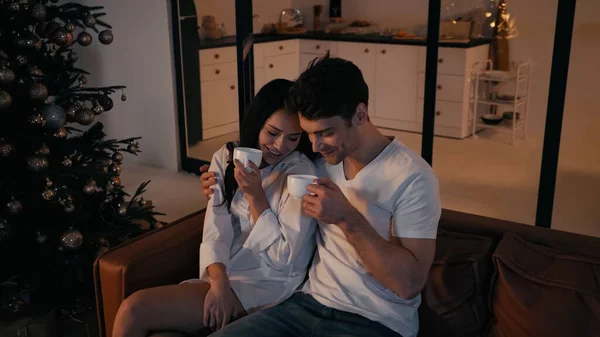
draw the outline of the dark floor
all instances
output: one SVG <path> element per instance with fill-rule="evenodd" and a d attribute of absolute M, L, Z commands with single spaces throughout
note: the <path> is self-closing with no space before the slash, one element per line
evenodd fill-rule
<path fill-rule="evenodd" d="M 74 318 L 57 319 L 56 323 L 58 336 L 63 337 L 99 337 L 98 323 L 97 320 L 96 310 L 92 310 L 92 311 L 82 314 Z"/>

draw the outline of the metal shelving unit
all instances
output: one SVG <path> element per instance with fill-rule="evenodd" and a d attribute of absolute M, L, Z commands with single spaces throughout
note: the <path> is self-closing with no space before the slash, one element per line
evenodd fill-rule
<path fill-rule="evenodd" d="M 493 70 L 493 64 L 491 60 L 487 60 L 484 62 L 478 62 L 474 63 L 471 70 L 473 82 L 471 86 L 471 91 L 470 96 L 473 139 L 477 139 L 477 130 L 484 129 L 492 129 L 511 134 L 512 138 L 512 144 L 515 144 L 517 131 L 521 131 L 522 138 L 526 140 L 529 109 L 529 100 L 531 73 L 531 66 L 530 62 L 521 63 L 515 66 L 513 71 L 503 71 Z M 512 120 L 507 121 L 503 118 L 499 124 L 490 124 L 486 123 L 481 119 L 483 115 L 497 115 L 502 113 L 502 108 L 512 107 Z M 511 85 L 515 87 L 512 90 L 513 95 L 499 95 L 499 92 L 504 88 Z"/>

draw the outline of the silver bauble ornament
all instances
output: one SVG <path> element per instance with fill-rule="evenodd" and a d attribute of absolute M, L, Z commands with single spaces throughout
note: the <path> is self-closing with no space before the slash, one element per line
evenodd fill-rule
<path fill-rule="evenodd" d="M 89 14 L 85 15 L 82 21 L 86 27 L 93 28 L 96 24 L 96 19 L 92 14 Z"/>
<path fill-rule="evenodd" d="M 34 4 L 31 9 L 30 13 L 32 17 L 38 21 L 43 21 L 46 17 L 46 9 L 44 5 L 42 4 Z"/>
<path fill-rule="evenodd" d="M 118 152 L 113 153 L 112 158 L 113 161 L 119 163 L 121 163 L 123 160 L 123 154 L 117 151 Z"/>
<path fill-rule="evenodd" d="M 31 75 L 38 77 L 43 77 L 44 75 L 44 74 L 38 67 L 32 66 L 28 68 L 28 70 Z"/>
<path fill-rule="evenodd" d="M 75 120 L 79 123 L 83 125 L 89 125 L 93 123 L 95 118 L 95 114 L 89 109 L 85 108 L 82 109 L 81 109 L 76 113 Z"/>
<path fill-rule="evenodd" d="M 8 92 L 0 90 L 0 111 L 7 109 L 12 103 L 12 98 L 10 94 Z"/>
<path fill-rule="evenodd" d="M 96 160 L 96 166 L 99 168 L 107 167 L 113 163 L 111 159 L 107 158 L 100 158 Z"/>
<path fill-rule="evenodd" d="M 58 45 L 63 47 L 68 46 L 73 43 L 73 38 L 72 34 L 63 28 L 62 27 L 55 30 L 52 35 L 52 41 Z"/>
<path fill-rule="evenodd" d="M 71 22 L 70 22 L 66 24 L 65 25 L 65 30 L 67 30 L 67 31 L 72 33 L 72 31 L 73 33 L 76 27 L 74 26 L 76 25 Z"/>
<path fill-rule="evenodd" d="M 66 107 L 65 112 L 68 121 L 74 121 L 76 116 L 77 112 L 81 109 L 79 105 L 75 104 L 70 104 Z"/>
<path fill-rule="evenodd" d="M 10 301 L 8 305 L 8 310 L 12 315 L 16 314 L 17 315 L 21 314 L 26 310 L 27 306 L 27 305 L 24 300 L 19 298 L 13 297 Z"/>
<path fill-rule="evenodd" d="M 121 101 L 125 102 L 127 99 L 126 95 L 124 94 L 126 93 L 122 93 L 121 100 Z"/>
<path fill-rule="evenodd" d="M 20 8 L 20 4 L 16 2 L 15 2 L 8 4 L 8 10 L 13 13 L 19 12 Z"/>
<path fill-rule="evenodd" d="M 99 34 L 99 40 L 102 44 L 107 45 L 111 44 L 113 42 L 114 38 L 114 36 L 111 30 L 108 29 L 103 31 Z"/>
<path fill-rule="evenodd" d="M 60 204 L 64 206 L 68 204 L 72 204 L 73 200 L 71 196 L 67 194 L 62 194 L 64 195 L 59 196 L 58 201 Z"/>
<path fill-rule="evenodd" d="M 29 122 L 33 125 L 44 125 L 46 122 L 43 116 L 39 114 L 32 116 L 29 118 Z"/>
<path fill-rule="evenodd" d="M 62 233 L 60 237 L 60 243 L 62 248 L 73 250 L 77 249 L 82 246 L 83 242 L 83 236 L 81 232 L 74 228 L 70 228 Z"/>
<path fill-rule="evenodd" d="M 64 206 L 64 209 L 66 213 L 70 213 L 74 212 L 75 208 L 75 207 L 72 203 L 68 203 L 68 204 Z"/>
<path fill-rule="evenodd" d="M 40 83 L 35 83 L 30 87 L 29 94 L 30 98 L 41 101 L 45 100 L 48 96 L 48 90 L 46 86 L 44 84 Z"/>
<path fill-rule="evenodd" d="M 99 103 L 102 107 L 104 111 L 110 111 L 113 107 L 114 104 L 112 99 L 110 97 L 106 96 L 101 96 L 97 99 L 98 105 Z"/>
<path fill-rule="evenodd" d="M 91 179 L 83 188 L 83 192 L 86 194 L 91 195 L 95 193 L 96 193 L 96 182 L 92 180 Z"/>
<path fill-rule="evenodd" d="M 0 156 L 6 157 L 10 155 L 14 150 L 14 148 L 12 144 L 5 142 L 3 141 L 5 140 L 0 140 Z"/>
<path fill-rule="evenodd" d="M 66 158 L 62 161 L 62 165 L 66 167 L 71 167 L 73 163 L 71 158 Z"/>
<path fill-rule="evenodd" d="M 47 145 L 43 144 L 37 152 L 37 154 L 44 155 L 49 155 L 50 153 L 50 149 Z"/>
<path fill-rule="evenodd" d="M 109 179 L 110 184 L 115 186 L 119 186 L 121 185 L 121 181 L 120 177 L 116 176 L 114 176 Z"/>
<path fill-rule="evenodd" d="M 113 164 L 109 166 L 108 170 L 111 175 L 115 175 L 116 176 L 120 175 L 121 171 L 121 169 L 120 165 L 116 164 Z"/>
<path fill-rule="evenodd" d="M 68 133 L 66 129 L 63 127 L 62 127 L 58 129 L 54 134 L 55 137 L 61 139 L 67 137 Z"/>
<path fill-rule="evenodd" d="M 23 207 L 22 203 L 20 201 L 16 200 L 10 200 L 6 205 L 10 213 L 14 214 L 18 214 L 22 211 Z"/>
<path fill-rule="evenodd" d="M 93 108 L 93 112 L 97 115 L 102 114 L 100 113 L 104 112 L 104 108 L 98 103 L 96 103 Z"/>
<path fill-rule="evenodd" d="M 7 67 L 3 67 L 1 68 L 0 69 L 0 84 L 8 84 L 12 83 L 15 79 L 15 74 L 13 70 Z"/>
<path fill-rule="evenodd" d="M 127 151 L 133 154 L 138 154 L 136 153 L 141 152 L 139 148 L 139 143 L 135 142 L 130 144 L 127 147 Z"/>
<path fill-rule="evenodd" d="M 42 198 L 47 201 L 53 200 L 55 197 L 55 192 L 51 189 L 47 189 L 42 192 Z"/>
<path fill-rule="evenodd" d="M 0 243 L 6 240 L 10 235 L 11 231 L 11 227 L 5 219 L 0 218 Z"/>
<path fill-rule="evenodd" d="M 45 37 L 52 37 L 54 32 L 61 27 L 59 24 L 53 21 L 46 25 L 44 29 Z"/>
<path fill-rule="evenodd" d="M 47 158 L 37 155 L 35 155 L 28 158 L 28 168 L 33 171 L 41 171 L 48 168 L 49 164 Z"/>
<path fill-rule="evenodd" d="M 92 37 L 89 33 L 85 32 L 80 32 L 77 38 L 77 42 L 82 46 L 89 46 L 92 42 Z"/>
<path fill-rule="evenodd" d="M 64 126 L 66 122 L 67 117 L 66 116 L 65 111 L 61 106 L 55 105 L 45 105 L 42 109 L 42 114 L 46 121 L 45 127 L 53 129 L 58 129 Z"/>
<path fill-rule="evenodd" d="M 121 216 L 126 216 L 127 214 L 127 207 L 122 205 L 120 205 L 118 209 L 118 214 Z"/>
<path fill-rule="evenodd" d="M 28 61 L 27 57 L 22 55 L 18 55 L 16 59 L 18 67 L 19 66 L 24 66 Z"/>
<path fill-rule="evenodd" d="M 37 233 L 36 241 L 41 244 L 47 242 L 48 238 L 48 237 L 39 231 Z"/>
<path fill-rule="evenodd" d="M 79 55 L 75 52 L 71 51 L 68 55 L 68 59 L 72 62 L 76 62 L 78 59 Z"/>

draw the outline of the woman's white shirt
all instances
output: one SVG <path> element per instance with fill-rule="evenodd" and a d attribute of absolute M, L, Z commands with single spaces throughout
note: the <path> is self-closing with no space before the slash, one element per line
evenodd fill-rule
<path fill-rule="evenodd" d="M 302 200 L 292 198 L 287 191 L 287 176 L 291 174 L 316 174 L 315 164 L 302 153 L 295 151 L 277 164 L 267 166 L 261 169 L 262 186 L 265 192 L 270 208 L 264 211 L 253 225 L 249 204 L 239 188 L 235 193 L 229 210 L 225 202 L 215 205 L 213 197 L 208 203 L 205 218 L 202 243 L 200 247 L 200 280 L 209 281 L 207 267 L 214 263 L 224 263 L 232 288 L 246 310 L 250 311 L 282 301 L 291 295 L 304 280 L 315 249 L 316 220 L 304 214 L 302 207 Z M 224 146 L 213 155 L 209 171 L 215 172 L 219 189 L 225 191 L 223 180 L 230 152 Z"/>

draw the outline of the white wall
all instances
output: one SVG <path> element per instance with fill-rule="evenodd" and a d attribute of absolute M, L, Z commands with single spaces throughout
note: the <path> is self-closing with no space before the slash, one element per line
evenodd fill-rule
<path fill-rule="evenodd" d="M 127 102 L 121 102 L 119 93 L 113 96 L 115 107 L 110 111 L 103 114 L 100 119 L 105 124 L 105 131 L 110 138 L 127 138 L 137 136 L 143 137 L 140 142 L 142 152 L 136 157 L 128 154 L 124 160 L 171 170 L 178 170 L 178 142 L 172 36 L 170 17 L 170 5 L 168 0 L 103 0 L 84 0 L 79 2 L 88 5 L 103 5 L 107 14 L 103 19 L 113 26 L 114 42 L 107 46 L 98 43 L 97 34 L 93 33 L 94 42 L 91 46 L 78 48 L 80 59 L 78 66 L 90 72 L 88 85 L 93 86 L 126 85 Z"/>

